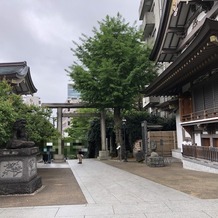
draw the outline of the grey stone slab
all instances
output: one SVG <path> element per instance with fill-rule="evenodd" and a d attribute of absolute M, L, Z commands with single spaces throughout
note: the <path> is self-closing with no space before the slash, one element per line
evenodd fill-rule
<path fill-rule="evenodd" d="M 87 216 L 81 215 L 72 215 L 74 216 L 70 215 L 69 216 L 65 216 L 61 217 L 61 216 L 58 218 L 85 218 Z"/>
<path fill-rule="evenodd" d="M 216 209 L 212 210 L 204 208 L 203 211 L 203 212 L 209 216 L 209 217 L 213 218 L 217 218 L 218 216 L 218 210 Z"/>
<path fill-rule="evenodd" d="M 160 202 L 161 203 L 141 203 L 137 205 L 125 205 L 127 204 L 119 205 L 114 205 L 114 208 L 115 214 L 132 213 L 136 213 L 134 214 L 140 213 L 144 213 L 142 214 L 148 213 L 163 212 L 161 213 L 171 212 L 171 211 L 165 204 Z"/>
<path fill-rule="evenodd" d="M 71 215 L 72 216 L 84 215 L 85 216 L 93 216 L 114 215 L 114 213 L 113 209 L 111 205 L 107 205 L 101 204 L 103 205 L 91 204 L 87 204 L 89 205 L 81 206 L 71 206 L 61 207 L 58 211 L 56 215 L 56 217 L 62 217 Z"/>
<path fill-rule="evenodd" d="M 138 217 L 138 214 L 144 214 L 143 211 L 144 213 L 143 209 L 141 209 L 137 206 L 139 205 L 129 205 L 123 204 L 121 205 L 115 205 L 113 206 L 115 215 L 126 215 L 126 216 L 130 214 L 135 214 L 135 217 Z"/>
<path fill-rule="evenodd" d="M 13 208 L 8 209 L 4 209 L 2 213 L 0 213 L 0 218 L 35 218 L 42 218 L 42 217 L 44 214 L 46 218 L 54 218 L 58 210 L 58 208 L 50 208 L 44 207 L 46 208 L 16 208 L 18 209 Z"/>
<path fill-rule="evenodd" d="M 146 217 L 149 218 L 212 218 L 203 212 L 199 211 L 195 211 L 193 212 L 175 212 L 161 213 L 163 212 L 159 213 L 145 213 Z"/>
<path fill-rule="evenodd" d="M 202 211 L 204 209 L 210 209 L 210 210 L 214 209 L 218 209 L 218 205 L 216 204 L 210 203 L 206 200 L 204 200 L 198 199 L 200 200 L 188 201 L 167 201 L 165 202 L 168 207 L 174 212 L 194 211 Z"/>
<path fill-rule="evenodd" d="M 103 216 L 85 216 L 85 218 L 146 218 L 145 214 L 141 214 L 137 213 L 139 214 L 130 214 L 116 215 L 112 215 L 106 216 L 108 215 L 101 217 Z"/>
<path fill-rule="evenodd" d="M 114 193 L 114 196 L 118 199 L 120 203 L 124 203 L 129 204 L 131 203 L 136 204 L 142 201 L 143 200 L 138 197 L 138 196 L 131 193 L 128 193 L 128 191 L 123 192 L 125 193 Z"/>
<path fill-rule="evenodd" d="M 51 162 L 53 163 L 48 164 L 50 163 L 45 164 L 43 163 L 37 163 L 37 168 L 70 168 L 69 164 L 67 162 L 63 163 L 55 163 Z"/>

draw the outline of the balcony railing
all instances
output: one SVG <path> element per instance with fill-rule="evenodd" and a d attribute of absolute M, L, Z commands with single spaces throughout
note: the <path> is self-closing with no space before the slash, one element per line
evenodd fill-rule
<path fill-rule="evenodd" d="M 143 34 L 145 38 L 148 38 L 153 31 L 153 30 L 155 26 L 155 17 L 154 12 L 145 12 L 142 25 L 141 27 L 143 30 Z"/>
<path fill-rule="evenodd" d="M 141 0 L 139 10 L 139 20 L 143 20 L 144 14 L 146 12 L 150 11 L 153 3 L 153 0 Z"/>
<path fill-rule="evenodd" d="M 215 162 L 218 162 L 218 148 L 214 147 L 202 146 L 183 145 L 183 156 L 192 157 L 200 159 L 203 159 Z"/>
<path fill-rule="evenodd" d="M 182 115 L 181 120 L 183 122 L 185 122 L 197 120 L 205 119 L 218 117 L 218 107 L 214 108 L 209 109 L 196 112 L 195 112 L 188 114 Z"/>

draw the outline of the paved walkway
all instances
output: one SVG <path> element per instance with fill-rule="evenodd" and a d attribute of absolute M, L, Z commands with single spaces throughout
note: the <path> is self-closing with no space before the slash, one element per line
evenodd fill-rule
<path fill-rule="evenodd" d="M 84 159 L 82 165 L 77 164 L 77 160 L 69 160 L 68 162 L 87 200 L 88 204 L 80 205 L 32 207 L 20 208 L 0 208 L 0 217 L 3 218 L 27 218 L 31 217 L 32 218 L 44 217 L 49 218 L 57 217 L 86 218 L 135 218 L 183 218 L 218 218 L 218 199 L 212 200 L 202 200 L 156 183 L 111 166 L 94 159 Z"/>

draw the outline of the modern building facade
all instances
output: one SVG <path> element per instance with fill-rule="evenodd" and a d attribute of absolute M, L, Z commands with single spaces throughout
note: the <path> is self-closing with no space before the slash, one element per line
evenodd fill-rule
<path fill-rule="evenodd" d="M 144 90 L 145 95 L 151 97 L 157 97 L 162 96 L 171 97 L 172 99 L 166 103 L 170 107 L 176 111 L 177 129 L 177 138 L 178 146 L 184 155 L 196 158 L 201 158 L 208 159 L 212 161 L 218 161 L 217 157 L 218 139 L 218 45 L 218 1 L 184 0 L 169 0 L 163 1 L 161 18 L 150 59 L 157 62 L 170 64 L 161 74 L 157 79 Z M 189 145 L 183 145 L 185 141 L 189 141 Z M 147 2 L 155 2 L 143 0 L 144 4 Z"/>
<path fill-rule="evenodd" d="M 67 84 L 67 98 L 71 100 L 75 99 L 76 100 L 80 99 L 80 93 L 76 90 L 73 88 L 73 84 Z"/>
<path fill-rule="evenodd" d="M 79 103 L 81 102 L 80 93 L 73 88 L 73 84 L 67 84 L 67 99 L 66 103 Z M 65 131 L 68 127 L 69 129 L 71 119 L 70 115 L 69 117 L 65 116 L 64 118 L 63 116 L 62 123 L 62 135 L 65 137 L 69 136 L 68 135 Z M 68 113 L 75 113 L 77 109 L 73 108 L 66 108 L 68 109 L 63 109 L 63 113 L 67 114 Z"/>

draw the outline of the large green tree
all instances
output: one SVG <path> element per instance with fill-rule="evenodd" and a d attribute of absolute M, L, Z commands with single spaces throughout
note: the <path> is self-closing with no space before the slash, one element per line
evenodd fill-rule
<path fill-rule="evenodd" d="M 131 25 L 125 21 L 122 16 L 118 13 L 116 17 L 110 17 L 108 16 L 100 22 L 98 22 L 99 28 L 93 28 L 93 36 L 91 37 L 84 35 L 80 38 L 80 43 L 74 43 L 76 47 L 72 50 L 77 60 L 70 68 L 68 72 L 74 83 L 74 88 L 80 92 L 82 100 L 94 105 L 99 109 L 110 108 L 114 108 L 114 118 L 116 134 L 116 142 L 122 145 L 121 128 L 121 114 L 123 109 L 129 109 L 134 105 L 135 101 L 141 90 L 155 78 L 157 74 L 157 70 L 155 64 L 149 60 L 150 49 L 148 45 L 141 42 L 142 34 L 137 28 L 136 24 Z"/>

